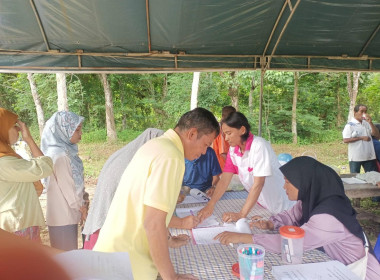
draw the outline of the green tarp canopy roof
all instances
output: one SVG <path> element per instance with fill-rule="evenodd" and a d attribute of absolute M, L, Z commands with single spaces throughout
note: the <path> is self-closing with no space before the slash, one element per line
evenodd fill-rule
<path fill-rule="evenodd" d="M 263 69 L 313 71 L 380 71 L 380 0 L 374 0 L 144 0 L 0 0 L 0 72 L 152 72 L 246 70 Z"/>

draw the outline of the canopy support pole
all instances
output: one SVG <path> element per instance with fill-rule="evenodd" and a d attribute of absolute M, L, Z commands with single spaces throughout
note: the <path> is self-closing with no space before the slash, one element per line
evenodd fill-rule
<path fill-rule="evenodd" d="M 292 10 L 281 31 L 273 49 L 270 56 L 268 58 L 267 65 L 266 63 L 265 69 L 266 69 L 270 66 L 271 60 L 277 48 L 279 43 L 281 40 L 284 33 L 298 6 L 301 0 L 297 0 L 297 1 Z"/>
<path fill-rule="evenodd" d="M 265 69 L 262 68 L 261 71 L 260 87 L 260 91 L 259 108 L 259 117 L 258 132 L 258 136 L 261 137 L 262 133 L 262 116 L 263 98 L 263 91 L 264 81 Z"/>
<path fill-rule="evenodd" d="M 146 14 L 147 26 L 148 46 L 148 50 L 150 54 L 151 51 L 151 43 L 150 28 L 150 24 L 149 7 L 149 0 L 146 0 Z"/>
<path fill-rule="evenodd" d="M 47 40 L 46 34 L 41 22 L 38 12 L 35 6 L 34 0 L 30 0 L 30 4 L 32 8 L 38 23 L 41 33 L 43 37 L 43 39 L 47 49 L 47 51 L 51 51 L 50 48 L 49 44 Z"/>
<path fill-rule="evenodd" d="M 285 1 L 283 6 L 279 14 L 273 27 L 270 35 L 267 42 L 263 52 L 263 56 L 265 56 L 270 43 L 272 39 L 274 33 L 277 28 L 277 26 L 284 12 L 287 5 L 287 2 Z"/>
<path fill-rule="evenodd" d="M 361 57 L 366 49 L 373 39 L 377 33 L 380 29 L 380 23 L 375 30 L 371 35 L 369 39 L 368 39 L 366 43 L 362 49 L 359 55 L 359 57 Z"/>
<path fill-rule="evenodd" d="M 291 0 L 287 0 L 287 2 L 289 6 L 290 11 L 292 11 L 293 8 L 292 7 Z"/>

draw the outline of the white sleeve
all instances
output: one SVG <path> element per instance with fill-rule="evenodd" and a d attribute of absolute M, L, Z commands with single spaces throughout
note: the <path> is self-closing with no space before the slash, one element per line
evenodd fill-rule
<path fill-rule="evenodd" d="M 352 131 L 351 130 L 351 126 L 350 124 L 346 124 L 342 133 L 343 137 L 343 139 L 347 138 L 351 138 Z"/>
<path fill-rule="evenodd" d="M 268 147 L 270 144 L 263 141 L 257 141 L 256 143 L 252 143 L 252 149 L 250 153 L 250 160 L 252 164 L 253 168 L 254 176 L 263 177 L 272 175 L 272 170 L 270 156 L 270 151 L 271 147 Z"/>

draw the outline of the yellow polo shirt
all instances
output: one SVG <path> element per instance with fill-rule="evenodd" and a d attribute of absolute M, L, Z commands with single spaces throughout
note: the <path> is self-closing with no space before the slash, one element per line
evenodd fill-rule
<path fill-rule="evenodd" d="M 175 131 L 170 129 L 162 136 L 149 141 L 138 150 L 123 174 L 115 194 L 105 221 L 94 249 L 95 251 L 112 252 L 129 252 L 134 279 L 156 279 L 158 272 L 150 255 L 148 242 L 145 230 L 143 224 L 145 216 L 144 205 L 152 207 L 168 213 L 166 220 L 166 226 L 168 226 L 175 208 L 182 182 L 185 168 L 184 159 L 184 152 L 182 143 L 179 137 Z"/>

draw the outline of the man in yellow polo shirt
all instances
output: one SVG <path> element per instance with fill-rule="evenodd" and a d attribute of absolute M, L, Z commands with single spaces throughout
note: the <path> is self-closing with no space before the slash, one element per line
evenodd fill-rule
<path fill-rule="evenodd" d="M 219 125 L 213 114 L 204 108 L 197 108 L 184 114 L 178 122 L 174 130 L 170 129 L 162 136 L 149 141 L 138 150 L 122 176 L 97 242 L 94 248 L 95 251 L 111 252 L 122 251 L 129 253 L 133 275 L 136 280 L 143 280 L 156 279 L 158 271 L 163 279 L 198 279 L 191 275 L 178 275 L 174 270 L 169 257 L 167 227 L 174 211 L 182 182 L 185 168 L 184 159 L 193 160 L 204 154 L 215 138 L 219 133 Z"/>

